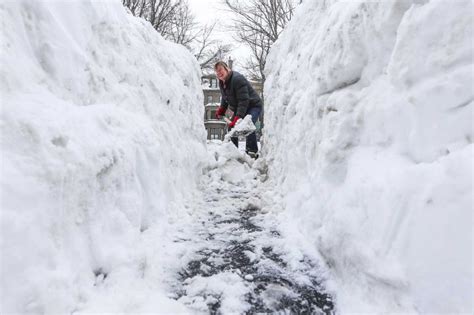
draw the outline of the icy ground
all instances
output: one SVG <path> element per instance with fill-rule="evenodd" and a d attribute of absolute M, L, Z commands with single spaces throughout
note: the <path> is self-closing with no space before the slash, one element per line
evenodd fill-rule
<path fill-rule="evenodd" d="M 255 162 L 231 144 L 214 142 L 209 144 L 210 150 L 217 160 L 203 175 L 201 186 L 203 193 L 203 201 L 193 205 L 196 219 L 185 226 L 181 226 L 174 238 L 175 245 L 184 249 L 179 266 L 169 266 L 173 269 L 169 281 L 173 297 L 187 306 L 194 312 L 213 313 L 248 313 L 281 311 L 295 313 L 310 313 L 332 314 L 334 310 L 332 299 L 320 283 L 324 278 L 320 262 L 305 254 L 302 250 L 286 243 L 277 227 L 274 212 L 265 210 L 269 205 L 261 200 L 260 195 L 263 191 L 260 187 L 266 176 L 264 163 L 260 161 Z"/>
<path fill-rule="evenodd" d="M 199 64 L 187 49 L 164 40 L 150 24 L 127 13 L 120 1 L 81 1 L 19 0 L 0 3 L 0 107 L 0 314 L 125 314 L 242 313 L 263 310 L 290 310 L 303 313 L 310 307 L 343 314 L 472 314 L 474 293 L 472 284 L 473 168 L 473 2 L 469 0 L 446 0 L 368 1 L 330 0 L 304 1 L 270 53 L 266 63 L 265 101 L 266 105 L 262 158 L 254 162 L 230 144 L 209 143 L 206 151 L 203 97 Z"/>

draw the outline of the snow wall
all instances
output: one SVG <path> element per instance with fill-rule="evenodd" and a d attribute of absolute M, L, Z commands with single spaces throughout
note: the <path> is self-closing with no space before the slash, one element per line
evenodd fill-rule
<path fill-rule="evenodd" d="M 184 48 L 166 41 L 147 23 L 128 14 L 119 1 L 9 1 L 0 3 L 1 37 L 1 205 L 1 313 L 36 313 L 63 314 L 82 311 L 115 312 L 141 311 L 141 305 L 148 305 L 151 311 L 166 311 L 166 302 L 153 287 L 159 282 L 156 259 L 146 249 L 161 242 L 158 236 L 145 246 L 147 230 L 164 231 L 174 219 L 186 219 L 186 211 L 181 211 L 185 197 L 193 194 L 205 154 L 205 132 L 202 121 L 203 113 L 199 66 L 193 56 Z M 100 295 L 97 285 L 104 277 L 108 278 L 108 291 L 115 292 L 113 296 Z M 148 276 L 149 297 L 137 282 Z"/>
<path fill-rule="evenodd" d="M 306 239 L 319 250 L 335 279 L 337 304 L 343 313 L 365 312 L 471 313 L 473 294 L 472 284 L 473 108 L 473 6 L 471 1 L 420 0 L 406 1 L 346 1 L 322 0 L 303 2 L 289 26 L 272 49 L 266 67 L 268 78 L 265 85 L 266 107 L 264 149 L 271 178 L 283 194 L 285 211 L 280 215 L 285 224 L 292 222 Z"/>

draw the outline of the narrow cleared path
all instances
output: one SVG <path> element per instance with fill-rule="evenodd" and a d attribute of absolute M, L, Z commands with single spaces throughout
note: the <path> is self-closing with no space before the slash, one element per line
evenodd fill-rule
<path fill-rule="evenodd" d="M 236 313 L 251 314 L 260 313 L 334 314 L 332 299 L 320 284 L 321 280 L 318 275 L 318 264 L 306 257 L 302 259 L 296 264 L 287 262 L 279 247 L 283 239 L 277 227 L 268 222 L 269 213 L 262 213 L 259 204 L 258 188 L 260 174 L 248 166 L 246 160 L 231 160 L 226 164 L 209 171 L 202 183 L 205 199 L 202 210 L 197 214 L 196 219 L 190 227 L 192 237 L 174 240 L 189 243 L 189 248 L 195 249 L 186 264 L 177 274 L 174 297 L 199 313 L 219 314 Z M 233 172 L 248 172 L 251 176 L 246 176 L 245 181 L 233 180 L 229 175 Z"/>

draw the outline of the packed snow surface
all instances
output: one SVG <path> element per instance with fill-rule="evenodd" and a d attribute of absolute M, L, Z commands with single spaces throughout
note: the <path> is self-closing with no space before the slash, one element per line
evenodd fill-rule
<path fill-rule="evenodd" d="M 254 161 L 229 143 L 210 143 L 206 152 L 200 74 L 197 62 L 184 48 L 165 41 L 148 23 L 128 15 L 119 1 L 5 1 L 0 4 L 1 42 L 0 70 L 1 122 L 0 314 L 135 313 L 205 313 L 216 304 L 225 313 L 281 308 L 277 297 L 302 296 L 322 280 L 326 312 L 355 313 L 472 313 L 472 153 L 473 147 L 472 2 L 435 0 L 375 1 L 305 1 L 273 49 L 267 63 L 264 159 Z M 240 245 L 237 260 L 226 261 L 231 245 Z"/>
<path fill-rule="evenodd" d="M 296 244 L 290 239 L 281 234 L 274 209 L 280 205 L 274 191 L 262 189 L 261 182 L 267 180 L 266 167 L 264 161 L 251 159 L 243 150 L 236 148 L 232 143 L 213 140 L 208 142 L 209 163 L 203 173 L 200 184 L 204 198 L 193 202 L 193 221 L 180 225 L 175 233 L 174 250 L 179 258 L 170 270 L 168 281 L 175 298 L 189 307 L 192 314 L 333 314 L 334 308 L 331 295 L 325 288 L 325 267 L 316 251 L 300 243 Z"/>
<path fill-rule="evenodd" d="M 294 224 L 304 238 L 320 251 L 333 273 L 337 304 L 342 313 L 373 312 L 472 313 L 473 299 L 472 275 L 473 117 L 473 4 L 470 0 L 390 1 L 322 1 L 303 1 L 292 21 L 272 49 L 266 64 L 267 80 L 265 84 L 266 124 L 263 149 L 269 166 L 269 176 L 282 194 L 284 205 L 280 218 L 283 226 Z"/>
<path fill-rule="evenodd" d="M 172 223 L 186 221 L 190 214 L 183 208 L 184 200 L 194 194 L 203 161 L 206 157 L 200 72 L 197 62 L 185 48 L 165 41 L 149 24 L 126 13 L 120 1 L 8 1 L 0 3 L 1 36 L 0 88 L 2 109 L 1 116 L 1 280 L 0 313 L 68 314 L 75 312 L 178 312 L 186 309 L 181 304 L 166 297 L 160 287 L 161 267 L 166 264 L 167 253 L 159 250 Z"/>

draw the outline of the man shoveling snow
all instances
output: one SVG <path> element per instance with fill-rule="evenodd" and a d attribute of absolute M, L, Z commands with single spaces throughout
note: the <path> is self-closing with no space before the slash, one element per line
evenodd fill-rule
<path fill-rule="evenodd" d="M 214 68 L 216 75 L 219 80 L 219 84 L 221 95 L 221 104 L 216 113 L 216 118 L 219 119 L 224 116 L 228 108 L 234 112 L 233 116 L 228 125 L 230 130 L 228 138 L 238 147 L 238 135 L 246 135 L 246 153 L 254 158 L 258 158 L 258 149 L 257 140 L 255 132 L 255 127 L 248 135 L 244 130 L 248 126 L 243 119 L 244 124 L 238 129 L 236 123 L 242 118 L 249 115 L 253 125 L 256 123 L 260 115 L 262 107 L 262 100 L 244 76 L 237 72 L 231 70 L 229 66 L 224 61 L 220 61 L 215 64 Z M 236 131 L 232 132 L 235 127 Z"/>

